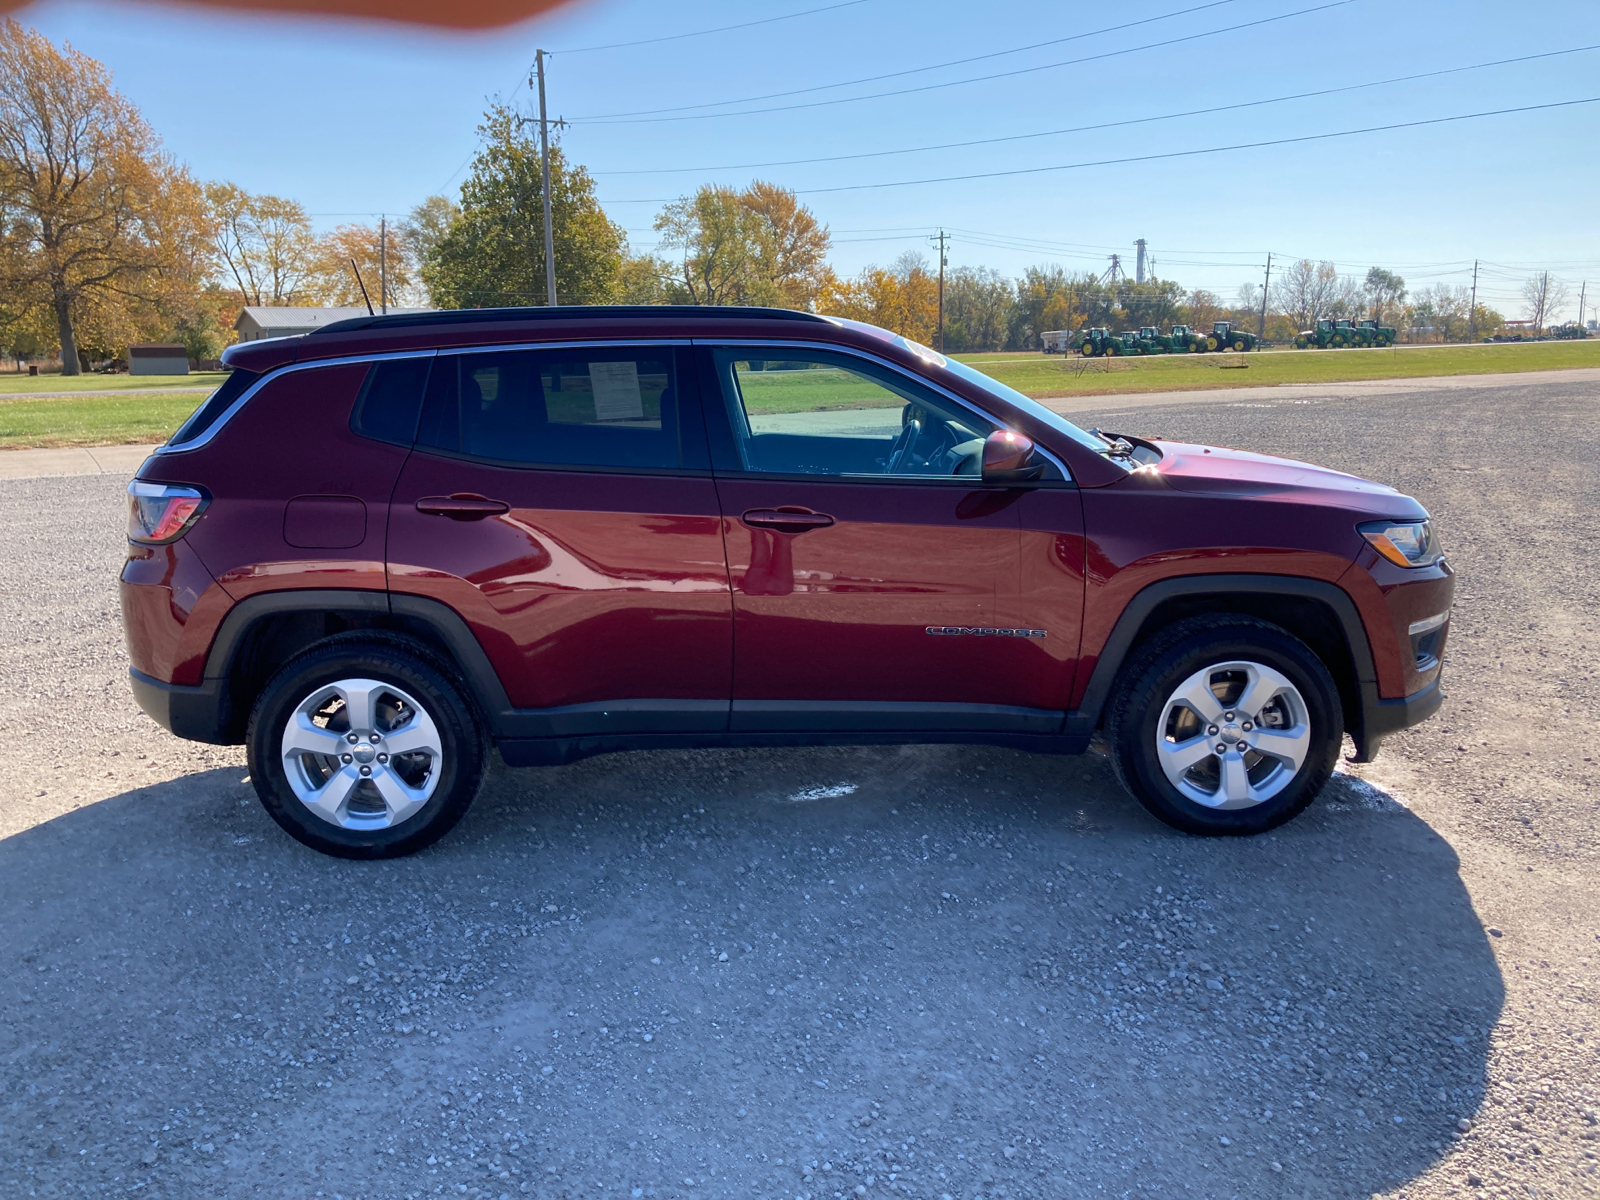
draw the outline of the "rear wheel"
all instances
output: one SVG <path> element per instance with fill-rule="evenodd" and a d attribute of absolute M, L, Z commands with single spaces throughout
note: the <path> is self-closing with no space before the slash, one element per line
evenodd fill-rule
<path fill-rule="evenodd" d="M 1307 807 L 1331 777 L 1344 730 L 1337 688 L 1323 662 L 1302 642 L 1277 626 L 1245 618 L 1202 617 L 1182 622 L 1149 643 L 1130 664 L 1108 707 L 1105 732 L 1118 780 L 1157 818 L 1185 832 L 1208 835 L 1259 833 L 1283 823 Z"/>
<path fill-rule="evenodd" d="M 262 692 L 248 724 L 247 745 L 251 777 L 265 809 L 292 837 L 324 853 L 349 858 L 388 858 L 412 853 L 436 842 L 465 814 L 481 783 L 486 757 L 485 741 L 466 699 L 422 649 L 360 640 L 336 640 L 311 649 L 286 665 Z"/>
<path fill-rule="evenodd" d="M 1083 357 L 1092 357 L 1094 354 L 1094 344 L 1090 341 L 1085 341 L 1080 348 L 1080 352 Z"/>
<path fill-rule="evenodd" d="M 1216 351 L 1220 344 L 1219 340 L 1214 336 L 1206 336 L 1203 348 L 1207 351 Z"/>

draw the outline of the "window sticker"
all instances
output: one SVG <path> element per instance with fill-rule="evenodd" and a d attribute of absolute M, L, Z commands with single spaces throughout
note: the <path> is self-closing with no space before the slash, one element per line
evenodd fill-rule
<path fill-rule="evenodd" d="M 589 369 L 596 421 L 640 420 L 644 417 L 643 400 L 636 361 L 590 362 Z"/>

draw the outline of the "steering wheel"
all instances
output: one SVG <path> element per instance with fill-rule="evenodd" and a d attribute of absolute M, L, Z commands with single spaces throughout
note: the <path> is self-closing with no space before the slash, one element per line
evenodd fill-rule
<path fill-rule="evenodd" d="M 893 444 L 886 465 L 886 474 L 901 474 L 903 468 L 908 462 L 922 434 L 923 428 L 920 420 L 914 419 L 907 422 Z"/>

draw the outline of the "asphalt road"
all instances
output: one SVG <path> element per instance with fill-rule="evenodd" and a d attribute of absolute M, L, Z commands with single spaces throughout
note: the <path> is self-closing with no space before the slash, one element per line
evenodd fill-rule
<path fill-rule="evenodd" d="M 1431 507 L 1461 579 L 1442 716 L 1389 742 L 1380 762 L 1340 776 L 1301 819 L 1252 841 L 1199 841 L 1160 827 L 1119 791 L 1105 762 L 959 747 L 630 754 L 522 773 L 498 770 L 465 823 L 437 849 L 400 863 L 360 864 L 320 857 L 283 836 L 254 801 L 238 750 L 181 744 L 147 722 L 127 694 L 114 582 L 122 551 L 120 478 L 0 480 L 6 523 L 0 635 L 0 1195 L 730 1197 L 1312 1196 L 1600 1195 L 1595 957 L 1600 954 L 1595 555 L 1600 456 L 1594 383 L 1535 381 L 1519 387 L 1192 401 L 1082 413 L 1082 423 L 1286 453 L 1399 484 Z"/>

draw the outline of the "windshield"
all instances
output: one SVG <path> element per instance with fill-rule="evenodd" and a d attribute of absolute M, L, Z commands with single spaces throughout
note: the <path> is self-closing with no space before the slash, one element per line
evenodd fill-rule
<path fill-rule="evenodd" d="M 1111 445 L 1110 441 L 1082 429 L 1026 395 L 967 365 L 920 344 L 876 326 L 846 318 L 826 316 L 830 322 L 872 334 L 907 350 L 931 364 L 948 370 L 993 396 L 1019 409 L 1095 453 L 1106 454 Z"/>
<path fill-rule="evenodd" d="M 1104 453 L 1109 445 L 1106 441 L 1082 429 L 1028 396 L 969 366 L 954 359 L 944 358 L 941 364 L 946 369 L 1075 441 L 1086 448 L 1098 453 Z"/>

